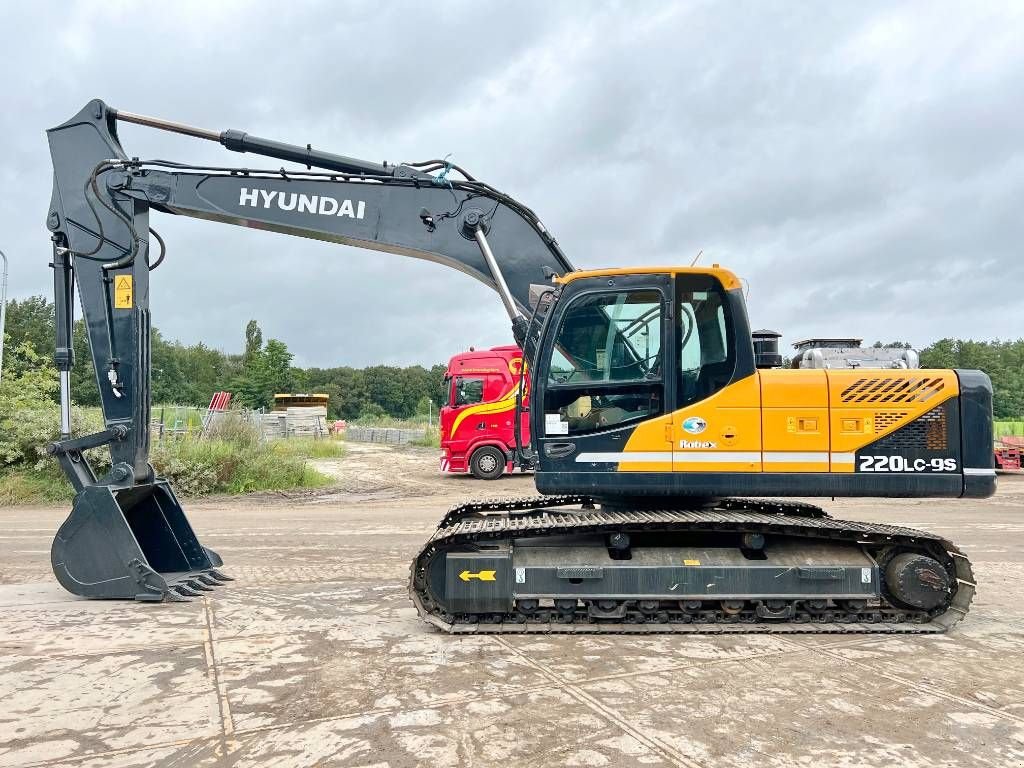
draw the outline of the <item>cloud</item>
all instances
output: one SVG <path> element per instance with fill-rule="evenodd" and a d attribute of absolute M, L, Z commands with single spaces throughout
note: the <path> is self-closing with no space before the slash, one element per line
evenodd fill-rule
<path fill-rule="evenodd" d="M 446 155 L 536 210 L 577 266 L 688 264 L 701 248 L 704 261 L 729 265 L 749 281 L 752 324 L 778 328 L 789 339 L 834 334 L 926 344 L 942 336 L 1007 337 L 1024 328 L 1024 305 L 1014 293 L 1024 277 L 1022 205 L 1024 194 L 1022 14 L 1012 4 L 838 5 L 555 3 L 179 3 L 166 5 L 26 3 L 7 9 L 7 66 L 0 77 L 9 108 L 1 112 L 0 246 L 11 258 L 11 294 L 18 297 L 51 291 L 45 223 L 51 171 L 43 132 L 98 96 L 117 107 L 222 130 L 228 128 L 374 160 L 413 160 Z M 246 321 L 255 316 L 268 336 L 284 339 L 302 364 L 434 363 L 467 346 L 508 343 L 509 324 L 494 294 L 473 280 L 439 266 L 399 257 L 168 216 L 153 216 L 171 251 L 152 286 L 153 319 L 166 336 L 237 351 Z M 126 126 L 121 135 L 129 155 L 244 165 L 259 162 L 207 143 Z"/>

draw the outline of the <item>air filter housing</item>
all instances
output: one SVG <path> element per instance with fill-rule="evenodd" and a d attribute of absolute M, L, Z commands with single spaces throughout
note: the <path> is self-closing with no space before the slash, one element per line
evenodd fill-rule
<path fill-rule="evenodd" d="M 779 343 L 780 333 L 770 330 L 759 330 L 752 332 L 752 337 L 756 367 L 760 369 L 765 368 L 780 368 L 783 364 L 783 358 L 779 351 Z"/>

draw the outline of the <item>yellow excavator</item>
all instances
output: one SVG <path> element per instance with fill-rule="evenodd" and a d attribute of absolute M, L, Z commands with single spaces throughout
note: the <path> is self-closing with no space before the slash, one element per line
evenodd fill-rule
<path fill-rule="evenodd" d="M 52 238 L 63 436 L 49 447 L 76 489 L 75 505 L 52 544 L 52 565 L 59 583 L 78 596 L 159 601 L 194 597 L 227 581 L 220 556 L 200 543 L 171 487 L 150 465 L 150 279 L 165 260 L 167 246 L 150 224 L 151 214 L 180 215 L 431 260 L 475 277 L 497 291 L 529 364 L 531 444 L 519 446 L 517 460 L 534 467 L 538 496 L 465 503 L 449 510 L 411 564 L 410 598 L 425 621 L 449 632 L 942 632 L 966 614 L 975 588 L 970 563 L 954 544 L 932 533 L 889 525 L 836 520 L 817 507 L 785 497 L 987 497 L 994 492 L 990 379 L 967 370 L 782 370 L 772 349 L 755 351 L 739 279 L 727 269 L 671 266 L 576 270 L 531 209 L 447 161 L 374 163 L 232 131 L 216 132 L 110 108 L 98 99 L 48 133 L 55 185 L 47 222 Z M 116 133 L 122 121 L 220 143 L 227 150 L 286 161 L 289 168 L 206 166 L 127 156 Z M 70 434 L 73 299 L 77 287 L 101 395 L 106 428 L 94 435 Z M 113 466 L 98 478 L 85 451 L 109 446 Z"/>

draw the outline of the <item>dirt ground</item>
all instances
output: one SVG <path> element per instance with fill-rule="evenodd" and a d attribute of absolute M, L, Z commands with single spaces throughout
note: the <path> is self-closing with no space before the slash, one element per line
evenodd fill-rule
<path fill-rule="evenodd" d="M 997 497 L 982 502 L 843 500 L 823 504 L 837 517 L 901 523 L 936 531 L 959 543 L 972 560 L 980 585 L 971 613 L 950 635 L 929 637 L 797 636 L 564 636 L 448 637 L 419 621 L 404 592 L 409 561 L 447 506 L 470 497 L 533 493 L 532 478 L 517 474 L 492 483 L 439 475 L 436 450 L 354 445 L 344 459 L 319 463 L 339 484 L 323 492 L 208 500 L 186 506 L 203 544 L 219 551 L 235 581 L 192 603 L 150 604 L 81 601 L 60 590 L 49 571 L 49 544 L 67 509 L 0 509 L 0 768 L 7 766 L 608 766 L 1022 766 L 1024 753 L 1024 478 L 1002 478 Z"/>

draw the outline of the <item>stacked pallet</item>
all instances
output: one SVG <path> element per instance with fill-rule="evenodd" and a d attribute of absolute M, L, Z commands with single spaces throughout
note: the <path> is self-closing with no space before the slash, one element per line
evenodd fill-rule
<path fill-rule="evenodd" d="M 263 413 L 259 415 L 259 425 L 262 439 L 279 439 L 285 437 L 287 433 L 286 412 L 272 412 Z"/>
<path fill-rule="evenodd" d="M 297 437 L 308 437 L 319 438 L 329 436 L 326 407 L 321 406 L 305 407 L 295 406 L 279 411 L 272 411 L 261 414 L 259 418 L 260 431 L 263 439 L 275 439 Z"/>
<path fill-rule="evenodd" d="M 323 406 L 316 406 L 302 407 L 296 406 L 287 408 L 285 412 L 286 436 L 291 437 L 323 437 L 328 434 L 327 417 L 327 409 Z"/>

